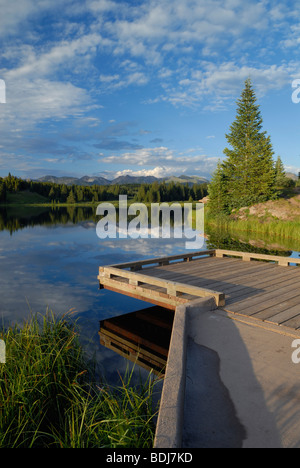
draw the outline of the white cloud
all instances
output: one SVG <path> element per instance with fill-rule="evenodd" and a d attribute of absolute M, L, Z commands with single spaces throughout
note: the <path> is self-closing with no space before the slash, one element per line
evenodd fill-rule
<path fill-rule="evenodd" d="M 35 19 L 39 15 L 51 12 L 53 9 L 57 9 L 61 12 L 66 11 L 72 15 L 76 10 L 78 10 L 79 3 L 75 6 L 71 0 L 17 0 L 17 3 L 9 0 L 0 0 L 0 36 L 8 36 L 19 35 L 21 30 L 23 34 L 25 30 L 27 35 L 33 34 L 30 27 L 28 31 L 28 29 L 24 26 L 28 26 L 28 20 Z"/>
<path fill-rule="evenodd" d="M 198 151 L 191 157 L 188 149 L 184 156 L 167 147 L 143 148 L 149 144 L 141 141 L 142 135 L 137 133 L 130 141 L 126 129 L 124 141 L 119 141 L 120 134 L 98 135 L 90 129 L 117 115 L 120 104 L 124 110 L 143 96 L 143 104 L 170 104 L 178 108 L 187 107 L 207 111 L 224 109 L 235 104 L 246 78 L 252 78 L 258 97 L 262 97 L 269 91 L 282 89 L 290 84 L 294 78 L 299 78 L 300 62 L 297 57 L 285 56 L 299 44 L 300 30 L 295 1 L 285 2 L 262 0 L 156 0 L 137 2 L 121 0 L 18 0 L 17 4 L 8 0 L 0 0 L 0 36 L 3 41 L 1 78 L 5 79 L 7 87 L 7 104 L 1 108 L 0 122 L 3 148 L 13 148 L 12 143 L 20 141 L 26 130 L 40 131 L 39 125 L 50 119 L 48 131 L 62 119 L 70 118 L 69 134 L 74 133 L 73 138 L 107 152 L 101 159 L 101 163 L 118 165 L 136 172 L 169 170 L 181 172 L 202 168 L 210 172 L 215 162 Z M 106 110 L 113 112 L 94 120 L 83 120 L 101 99 L 106 94 Z M 169 140 L 161 133 L 162 139 L 151 140 L 156 145 Z M 145 87 L 145 93 L 130 94 L 137 87 Z M 80 127 L 72 124 L 78 118 L 83 125 L 81 131 L 76 132 Z M 150 128 L 149 123 L 145 121 L 139 127 Z M 128 87 L 128 94 L 121 95 L 121 91 Z M 47 27 L 43 27 L 46 16 L 49 20 Z M 119 101 L 114 101 L 114 91 Z M 126 151 L 120 156 L 115 152 Z"/>
<path fill-rule="evenodd" d="M 0 2 L 0 35 L 3 36 L 7 34 L 12 34 L 16 31 L 18 26 L 20 22 L 24 21 L 29 15 L 36 11 L 38 2 L 34 2 L 34 0 L 22 0 L 18 2 L 17 9 L 15 3 L 2 0 Z"/>
<path fill-rule="evenodd" d="M 297 166 L 285 165 L 285 171 L 288 172 L 292 173 L 297 175 L 300 174 L 300 166 Z"/>
<path fill-rule="evenodd" d="M 144 73 L 138 72 L 136 72 L 131 74 L 127 77 L 127 81 L 128 85 L 134 84 L 137 85 L 143 85 L 147 83 L 148 83 L 149 79 Z"/>
<path fill-rule="evenodd" d="M 148 83 L 149 79 L 144 73 L 140 72 L 135 72 L 121 78 L 120 75 L 106 76 L 101 75 L 100 82 L 104 85 L 103 90 L 104 94 L 105 93 L 119 89 L 125 88 L 131 86 L 142 86 Z"/>
<path fill-rule="evenodd" d="M 168 167 L 170 168 L 162 167 L 156 167 L 152 169 L 145 169 L 136 171 L 128 169 L 122 171 L 118 171 L 115 173 L 115 177 L 123 176 L 127 175 L 134 176 L 138 177 L 153 176 L 157 178 L 161 178 L 173 174 L 173 170 L 176 170 L 176 168 Z"/>
<path fill-rule="evenodd" d="M 206 47 L 211 44 L 218 48 L 218 44 L 224 44 L 224 39 L 230 46 L 231 39 L 256 30 L 267 30 L 270 26 L 270 21 L 278 17 L 274 7 L 273 17 L 269 17 L 265 2 L 255 2 L 243 0 L 228 1 L 218 0 L 167 0 L 151 0 L 141 4 L 137 7 L 124 2 L 101 2 L 100 13 L 102 21 L 103 12 L 114 12 L 114 21 L 111 16 L 107 16 L 105 26 L 106 32 L 115 43 L 115 53 L 119 54 L 127 52 L 136 57 L 141 56 L 146 60 L 158 63 L 162 59 L 162 54 L 173 49 L 177 51 L 188 44 L 192 52 L 195 45 Z M 93 1 L 90 7 L 96 16 L 97 10 Z M 121 13 L 118 18 L 117 5 Z"/>
<path fill-rule="evenodd" d="M 210 174 L 214 171 L 219 158 L 212 157 L 202 154 L 198 154 L 190 155 L 196 151 L 193 149 L 188 149 L 184 152 L 179 153 L 166 147 L 159 147 L 155 148 L 145 148 L 137 150 L 133 152 L 99 158 L 100 164 L 106 164 L 124 166 L 124 168 L 119 171 L 122 175 L 126 174 L 137 175 L 153 175 L 163 173 L 170 175 L 179 175 L 183 173 L 193 173 Z M 128 169 L 128 166 L 133 166 L 133 169 Z M 144 166 L 148 167 L 146 170 Z M 155 177 L 161 177 L 157 175 Z"/>
<path fill-rule="evenodd" d="M 270 58 L 274 52 L 274 43 L 279 41 L 273 34 L 287 34 L 287 22 L 294 14 L 293 1 L 289 6 L 278 1 L 273 2 L 245 0 L 161 0 L 150 0 L 137 6 L 124 1 L 103 0 L 98 2 L 93 1 L 88 4 L 96 19 L 101 25 L 101 33 L 109 42 L 109 50 L 117 57 L 127 57 L 123 62 L 134 64 L 135 74 L 124 73 L 118 70 L 119 80 L 113 80 L 107 90 L 119 89 L 131 85 L 145 85 L 151 80 L 159 81 L 163 91 L 157 95 L 145 98 L 144 103 L 168 102 L 176 106 L 198 106 L 204 97 L 210 96 L 210 102 L 204 109 L 219 109 L 223 107 L 227 98 L 233 99 L 239 93 L 244 80 L 251 75 L 261 96 L 268 90 L 281 89 L 286 84 L 296 67 L 290 61 L 270 65 Z M 285 45 L 299 43 L 298 26 L 293 26 L 292 35 L 285 40 Z M 255 59 L 259 54 L 267 59 L 268 65 L 255 64 Z M 249 61 L 249 50 L 256 51 Z M 151 68 L 141 68 L 142 64 L 146 67 L 151 63 Z M 200 59 L 207 57 L 207 63 Z"/>
<path fill-rule="evenodd" d="M 118 74 L 114 74 L 116 75 L 100 75 L 100 82 L 109 83 L 116 81 L 118 81 L 120 79 L 120 75 Z"/>
<path fill-rule="evenodd" d="M 128 153 L 124 153 L 120 155 L 113 155 L 102 158 L 100 162 L 106 163 L 134 165 L 140 166 L 151 165 L 155 164 L 159 161 L 172 160 L 175 158 L 173 151 L 165 147 L 158 147 L 156 148 L 143 148 L 133 152 Z"/>
<path fill-rule="evenodd" d="M 22 79 L 24 80 L 7 80 L 7 102 L 3 111 L 0 121 L 5 128 L 19 126 L 20 129 L 31 128 L 38 123 L 47 119 L 51 119 L 56 118 L 63 119 L 71 115 L 80 115 L 91 104 L 90 99 L 86 91 L 71 84 L 57 81 L 51 81 L 39 78 L 35 80 Z"/>
<path fill-rule="evenodd" d="M 277 28 L 292 11 L 276 2 L 272 6 L 268 16 L 266 1 L 256 2 L 241 0 L 153 0 L 135 6 L 125 1 L 101 0 L 89 0 L 84 6 L 79 2 L 73 2 L 71 8 L 71 0 L 63 0 L 62 10 L 67 26 L 73 12 L 85 8 L 94 15 L 94 20 L 84 26 L 77 23 L 71 38 L 62 33 L 58 38 L 37 47 L 36 41 L 23 42 L 4 50 L 4 56 L 16 64 L 9 70 L 4 70 L 2 75 L 16 87 L 18 80 L 28 80 L 34 83 L 39 79 L 56 82 L 63 70 L 66 76 L 75 72 L 80 75 L 84 68 L 89 76 L 97 71 L 102 93 L 110 92 L 131 86 L 144 86 L 154 79 L 162 85 L 162 93 L 145 99 L 144 103 L 168 102 L 176 106 L 198 106 L 205 96 L 211 100 L 206 109 L 222 108 L 228 97 L 236 96 L 246 78 L 251 75 L 261 95 L 267 90 L 283 87 L 296 67 L 291 63 L 260 66 L 242 64 L 241 60 L 225 59 L 221 62 L 219 53 L 224 54 L 224 49 L 233 51 L 232 45 L 238 39 L 240 47 L 245 47 L 243 39 L 248 35 L 253 42 L 261 40 L 254 30 L 271 31 L 272 21 Z M 20 8 L 16 9 L 6 0 L 0 0 L 0 4 L 7 15 L 7 23 L 13 31 L 24 21 L 35 14 L 58 9 L 58 0 L 20 0 Z M 108 71 L 99 64 L 95 65 L 102 52 L 118 57 Z M 286 46 L 299 40 L 299 25 L 292 27 L 291 36 L 281 42 Z M 164 61 L 172 53 L 173 61 Z M 233 55 L 240 54 L 240 50 L 236 49 Z M 271 48 L 264 47 L 266 55 Z M 200 60 L 203 56 L 208 57 L 207 61 Z M 195 61 L 194 52 L 200 59 Z M 66 78 L 60 77 L 65 85 Z M 16 15 L 11 14 L 16 10 Z"/>
<path fill-rule="evenodd" d="M 24 44 L 18 48 L 17 45 L 5 49 L 5 58 L 13 64 L 10 68 L 0 70 L 7 85 L 7 103 L 1 114 L 0 121 L 2 125 L 1 129 L 11 130 L 17 126 L 24 130 L 29 128 L 33 129 L 37 124 L 49 119 L 64 119 L 71 116 L 76 117 L 91 109 L 93 104 L 90 94 L 84 87 L 71 82 L 69 71 L 76 72 L 78 68 L 82 71 L 90 61 L 90 54 L 101 42 L 101 36 L 93 33 L 84 35 L 71 40 L 64 39 L 54 44 L 46 42 L 41 46 L 37 47 L 29 44 Z M 39 14 L 42 10 L 42 6 L 51 8 L 49 3 L 43 1 Z M 31 2 L 23 2 L 22 5 L 28 5 L 27 14 L 29 14 Z M 68 78 L 64 78 L 62 71 L 65 71 Z"/>
<path fill-rule="evenodd" d="M 181 106 L 194 107 L 199 105 L 205 98 L 207 103 L 205 110 L 222 109 L 228 102 L 235 103 L 236 97 L 240 95 L 245 80 L 250 77 L 253 82 L 257 96 L 261 97 L 271 90 L 280 90 L 285 86 L 289 86 L 294 77 L 298 77 L 300 66 L 300 62 L 293 61 L 279 65 L 273 65 L 257 67 L 237 64 L 232 61 L 220 63 L 202 62 L 202 69 L 192 69 L 188 77 L 180 80 L 177 87 L 171 85 L 165 87 L 165 93 L 156 99 L 156 102 L 160 100 L 169 102 L 176 106 Z"/>
<path fill-rule="evenodd" d="M 281 41 L 280 44 L 283 48 L 291 48 L 299 46 L 300 42 L 300 25 L 298 24 L 297 24 L 290 27 L 287 34 L 287 38 Z"/>
<path fill-rule="evenodd" d="M 88 34 L 72 40 L 64 40 L 54 45 L 48 50 L 40 50 L 33 46 L 28 45 L 19 51 L 19 62 L 21 62 L 19 66 L 12 69 L 6 73 L 8 79 L 12 79 L 30 77 L 38 77 L 52 75 L 63 67 L 69 66 L 75 62 L 81 57 L 80 64 L 82 68 L 83 57 L 96 47 L 100 45 L 102 41 L 101 35 L 95 34 Z"/>
<path fill-rule="evenodd" d="M 95 13 L 100 13 L 116 11 L 116 10 L 118 6 L 116 2 L 109 0 L 91 0 L 87 2 L 90 9 Z"/>

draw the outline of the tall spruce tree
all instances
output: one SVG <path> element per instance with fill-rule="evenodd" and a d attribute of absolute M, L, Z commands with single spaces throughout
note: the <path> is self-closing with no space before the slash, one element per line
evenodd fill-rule
<path fill-rule="evenodd" d="M 274 185 L 275 179 L 275 174 L 272 145 L 270 138 L 265 131 L 261 131 L 263 122 L 252 85 L 251 80 L 247 79 L 241 97 L 237 102 L 237 111 L 236 118 L 230 128 L 230 133 L 226 134 L 226 138 L 231 148 L 225 148 L 224 153 L 227 157 L 222 164 L 222 173 L 223 177 L 226 181 L 226 196 L 225 211 L 229 212 L 234 208 L 239 208 L 243 206 L 247 206 L 273 198 L 275 191 Z M 214 194 L 216 188 L 210 186 L 210 204 L 213 204 Z M 224 192 L 224 183 L 221 188 Z M 220 171 L 220 167 L 216 170 Z"/>
<path fill-rule="evenodd" d="M 276 187 L 284 187 L 287 183 L 287 179 L 285 170 L 281 159 L 279 155 L 275 164 L 275 181 Z"/>
<path fill-rule="evenodd" d="M 216 170 L 213 175 L 211 182 L 208 187 L 209 203 L 209 208 L 211 213 L 214 214 L 227 213 L 228 211 L 229 200 L 228 199 L 228 187 L 226 175 L 226 169 L 224 165 L 221 161 L 219 161 Z"/>

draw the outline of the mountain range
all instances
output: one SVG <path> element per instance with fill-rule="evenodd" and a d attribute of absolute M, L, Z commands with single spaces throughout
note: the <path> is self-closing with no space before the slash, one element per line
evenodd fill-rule
<path fill-rule="evenodd" d="M 168 177 L 164 178 L 157 178 L 153 176 L 132 176 L 128 175 L 120 176 L 112 180 L 109 180 L 102 177 L 92 176 L 85 176 L 80 178 L 72 177 L 59 177 L 48 175 L 38 179 L 39 182 L 48 182 L 57 184 L 72 185 L 88 186 L 97 185 L 117 185 L 140 184 L 150 184 L 156 182 L 162 182 L 171 183 L 171 182 L 187 184 L 191 185 L 195 184 L 208 183 L 209 181 L 205 177 L 193 176 L 189 176 L 183 175 L 179 177 L 175 176 Z"/>

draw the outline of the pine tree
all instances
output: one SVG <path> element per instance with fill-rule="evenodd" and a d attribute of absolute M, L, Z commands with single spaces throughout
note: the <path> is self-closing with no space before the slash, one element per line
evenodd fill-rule
<path fill-rule="evenodd" d="M 60 195 L 60 199 L 63 203 L 64 202 L 67 200 L 68 194 L 68 190 L 66 185 L 62 185 L 61 188 Z"/>
<path fill-rule="evenodd" d="M 278 157 L 275 166 L 275 181 L 276 187 L 280 188 L 285 186 L 287 182 L 286 173 L 281 159 L 279 155 Z"/>
<path fill-rule="evenodd" d="M 6 187 L 4 182 L 1 178 L 0 183 L 0 202 L 5 202 L 6 200 Z"/>
<path fill-rule="evenodd" d="M 72 189 L 71 190 L 67 198 L 67 202 L 68 204 L 72 204 L 76 203 L 76 201 L 74 193 Z"/>
<path fill-rule="evenodd" d="M 227 141 L 231 145 L 232 149 L 225 148 L 224 153 L 228 159 L 228 163 L 231 167 L 230 180 L 232 184 L 232 199 L 233 207 L 239 207 L 252 204 L 270 199 L 274 194 L 274 181 L 275 177 L 272 145 L 269 137 L 262 129 L 263 122 L 250 79 L 245 81 L 245 87 L 238 102 L 236 119 L 230 127 L 230 133 L 226 135 Z"/>
<path fill-rule="evenodd" d="M 56 192 L 53 186 L 52 186 L 49 192 L 49 195 L 48 196 L 50 200 L 54 200 L 56 196 Z"/>
<path fill-rule="evenodd" d="M 231 148 L 224 148 L 224 154 L 228 157 L 218 169 L 219 172 L 218 177 L 222 176 L 226 183 L 226 200 L 224 203 L 225 211 L 269 200 L 274 197 L 275 193 L 274 182 L 275 184 L 275 174 L 272 145 L 270 138 L 265 131 L 261 131 L 263 122 L 250 79 L 245 81 L 245 87 L 240 98 L 237 102 L 237 113 L 236 118 L 230 128 L 230 133 L 226 134 L 226 138 Z M 214 203 L 215 189 L 213 186 L 214 193 L 210 193 L 210 204 Z M 221 189 L 224 191 L 224 182 Z"/>
<path fill-rule="evenodd" d="M 209 205 L 209 212 L 215 215 L 223 213 L 230 213 L 228 196 L 229 192 L 228 183 L 228 179 L 226 176 L 226 168 L 224 164 L 219 161 L 216 170 L 213 175 L 211 182 L 208 187 Z"/>

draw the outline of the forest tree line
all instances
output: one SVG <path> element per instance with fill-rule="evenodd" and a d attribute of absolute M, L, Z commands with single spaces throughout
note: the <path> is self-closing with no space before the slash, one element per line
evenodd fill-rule
<path fill-rule="evenodd" d="M 109 201 L 118 200 L 119 195 L 126 195 L 135 201 L 144 202 L 157 202 L 188 201 L 197 201 L 208 195 L 208 191 L 207 184 L 195 184 L 192 186 L 171 182 L 167 184 L 155 182 L 151 184 L 133 185 L 117 185 L 103 186 L 97 185 L 87 186 L 58 184 L 47 182 L 41 182 L 21 179 L 10 174 L 4 178 L 0 178 L 0 203 L 5 203 L 8 199 L 8 193 L 30 192 L 35 193 L 45 198 L 45 202 L 56 203 L 63 203 L 72 204 L 77 203 Z"/>

